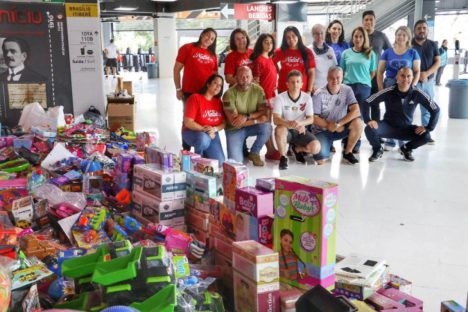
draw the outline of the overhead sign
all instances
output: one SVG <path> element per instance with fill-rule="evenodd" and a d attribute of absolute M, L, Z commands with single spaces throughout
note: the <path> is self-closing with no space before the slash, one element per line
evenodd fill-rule
<path fill-rule="evenodd" d="M 274 19 L 274 6 L 271 4 L 240 4 L 234 3 L 234 15 L 235 19 L 242 20 L 265 20 L 270 21 Z"/>
<path fill-rule="evenodd" d="M 221 19 L 230 19 L 233 17 L 234 13 L 234 9 L 232 9 L 231 4 L 225 3 L 221 3 L 220 6 L 220 15 Z"/>

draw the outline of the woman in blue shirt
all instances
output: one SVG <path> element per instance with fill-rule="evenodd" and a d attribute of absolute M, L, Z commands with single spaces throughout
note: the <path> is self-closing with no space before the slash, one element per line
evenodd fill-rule
<path fill-rule="evenodd" d="M 340 64 L 341 55 L 344 50 L 350 48 L 349 44 L 345 41 L 344 28 L 342 23 L 338 20 L 333 20 L 328 26 L 327 28 L 325 40 L 326 43 L 333 48 L 337 60 L 337 64 Z"/>
<path fill-rule="evenodd" d="M 418 83 L 420 74 L 420 57 L 417 51 L 411 47 L 412 34 L 410 29 L 406 26 L 399 26 L 395 33 L 395 41 L 393 47 L 385 50 L 380 59 L 377 72 L 377 82 L 379 91 L 396 83 L 396 76 L 400 68 L 405 67 L 412 68 L 413 72 L 413 76 L 412 85 L 414 86 Z M 383 148 L 386 150 L 392 150 L 396 145 L 394 139 L 387 139 Z M 403 143 L 399 141 L 400 147 Z M 385 72 L 385 80 L 383 77 Z"/>
<path fill-rule="evenodd" d="M 363 114 L 364 102 L 370 95 L 371 91 L 371 81 L 375 75 L 376 71 L 377 58 L 375 53 L 370 46 L 368 35 L 364 28 L 360 26 L 354 29 L 352 33 L 352 48 L 345 50 L 342 54 L 340 62 L 340 66 L 343 70 L 344 74 L 343 82 L 352 88 L 361 111 L 361 115 Z M 358 141 L 352 153 L 359 153 L 360 141 Z"/>

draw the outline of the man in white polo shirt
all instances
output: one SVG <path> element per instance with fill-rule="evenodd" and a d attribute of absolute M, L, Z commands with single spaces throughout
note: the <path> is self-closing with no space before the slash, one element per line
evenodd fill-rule
<path fill-rule="evenodd" d="M 306 126 L 311 125 L 314 119 L 313 105 L 311 96 L 301 90 L 303 84 L 301 71 L 293 70 L 288 74 L 287 83 L 288 90 L 280 94 L 275 98 L 273 108 L 273 117 L 276 127 L 275 132 L 275 136 L 279 151 L 281 155 L 279 166 L 280 171 L 288 168 L 288 160 L 286 156 L 287 151 L 286 146 L 290 142 L 293 151 L 298 162 L 302 163 L 306 162 L 304 156 L 307 154 L 317 154 L 320 150 L 320 143 L 312 133 L 307 130 Z"/>
<path fill-rule="evenodd" d="M 117 68 L 117 58 L 119 54 L 119 52 L 116 45 L 114 44 L 114 40 L 112 39 L 111 38 L 110 43 L 104 50 L 106 57 L 107 58 L 105 72 L 106 70 L 106 78 L 109 74 L 109 69 L 111 69 L 113 75 L 116 76 Z"/>

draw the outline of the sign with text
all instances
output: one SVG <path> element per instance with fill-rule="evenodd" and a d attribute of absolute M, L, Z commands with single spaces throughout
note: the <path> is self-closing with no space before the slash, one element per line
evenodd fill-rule
<path fill-rule="evenodd" d="M 242 20 L 263 20 L 272 21 L 274 18 L 274 6 L 271 4 L 240 4 L 234 3 L 234 15 L 235 19 Z"/>

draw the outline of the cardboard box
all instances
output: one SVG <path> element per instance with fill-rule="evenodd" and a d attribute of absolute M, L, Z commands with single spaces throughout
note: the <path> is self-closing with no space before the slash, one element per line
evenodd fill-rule
<path fill-rule="evenodd" d="M 238 271 L 243 273 L 246 277 L 259 284 L 266 284 L 275 282 L 279 282 L 279 270 L 278 253 L 253 240 L 249 240 L 247 241 L 235 242 L 232 244 L 233 264 L 233 268 Z"/>
<path fill-rule="evenodd" d="M 220 213 L 221 209 L 224 205 L 224 200 L 223 196 L 217 196 L 219 197 L 211 198 L 210 199 L 210 211 L 211 215 L 216 223 L 220 223 Z"/>
<path fill-rule="evenodd" d="M 221 228 L 224 234 L 225 235 L 230 238 L 235 240 L 236 236 L 234 230 L 235 232 L 236 224 L 236 212 L 230 209 L 225 205 L 223 205 L 220 210 L 220 222 Z"/>
<path fill-rule="evenodd" d="M 251 312 L 262 312 L 267 311 L 276 312 L 280 312 L 279 287 L 279 283 L 277 282 L 265 284 L 258 284 L 248 278 L 238 271 L 234 270 L 233 278 L 234 280 L 234 291 L 235 311 L 240 312 L 250 311 Z"/>
<path fill-rule="evenodd" d="M 233 286 L 233 273 L 232 262 L 232 258 L 229 258 L 224 255 L 220 253 L 215 251 L 214 254 L 214 259 L 215 265 L 221 266 L 222 272 L 221 282 L 224 287 L 232 290 Z"/>
<path fill-rule="evenodd" d="M 451 300 L 447 300 L 449 301 L 445 301 L 441 302 L 441 312 L 466 312 L 466 309 L 455 301 Z"/>
<path fill-rule="evenodd" d="M 381 288 L 376 292 L 382 295 L 395 301 L 403 303 L 407 307 L 415 307 L 421 309 L 419 310 L 423 310 L 423 301 L 419 299 L 400 291 L 394 288 L 385 289 Z"/>
<path fill-rule="evenodd" d="M 203 158 L 199 157 L 196 157 L 191 159 L 191 169 L 196 172 L 207 175 L 212 175 L 219 172 L 219 161 L 214 159 Z"/>
<path fill-rule="evenodd" d="M 134 123 L 134 115 L 135 117 L 134 109 L 134 105 L 126 103 L 118 104 L 113 103 L 109 103 L 107 107 L 108 127 L 111 129 L 116 129 L 122 127 L 128 130 L 134 131 L 135 128 Z"/>
<path fill-rule="evenodd" d="M 161 201 L 166 201 L 185 198 L 186 194 L 186 176 L 185 172 L 165 172 L 161 170 L 154 164 L 142 164 L 134 166 L 133 189 L 136 190 Z"/>
<path fill-rule="evenodd" d="M 206 245 L 208 245 L 210 240 L 209 233 L 189 223 L 188 228 L 189 233 L 193 233 L 196 239 Z"/>
<path fill-rule="evenodd" d="M 133 86 L 132 81 L 122 81 L 122 90 L 127 90 L 127 92 L 129 95 L 133 95 Z"/>
<path fill-rule="evenodd" d="M 203 231 L 208 232 L 209 226 L 209 219 L 210 215 L 208 213 L 204 213 L 200 211 L 193 208 L 186 208 L 187 224 L 198 228 Z"/>
<path fill-rule="evenodd" d="M 330 290 L 334 288 L 334 272 L 336 257 L 335 245 L 336 235 L 336 224 L 335 220 L 337 205 L 338 188 L 337 184 L 296 177 L 285 177 L 275 181 L 276 190 L 274 203 L 275 209 L 274 236 L 274 249 L 280 253 L 280 270 L 281 280 L 296 287 L 307 289 L 319 284 Z M 291 275 L 288 265 L 296 265 L 298 274 Z"/>
<path fill-rule="evenodd" d="M 235 210 L 236 190 L 238 188 L 246 187 L 248 182 L 248 171 L 247 167 L 243 164 L 228 160 L 223 163 L 223 181 L 224 203 L 226 207 L 234 211 Z"/>
<path fill-rule="evenodd" d="M 205 175 L 195 171 L 190 171 L 186 173 L 187 179 L 187 184 L 191 186 L 193 190 L 197 191 L 200 193 L 206 194 L 208 198 L 213 198 L 217 196 L 217 187 L 216 178 L 212 176 Z"/>
<path fill-rule="evenodd" d="M 397 309 L 406 308 L 406 306 L 389 298 L 378 293 L 375 293 L 368 298 L 367 298 L 365 302 L 369 304 L 375 308 L 380 311 L 382 310 L 386 310 Z"/>
<path fill-rule="evenodd" d="M 236 191 L 236 210 L 247 214 L 253 216 L 257 217 L 268 216 L 273 215 L 273 193 L 260 190 L 253 187 L 246 187 L 242 188 L 238 188 Z"/>
<path fill-rule="evenodd" d="M 273 237 L 272 232 L 273 220 L 273 216 L 266 216 L 256 217 L 237 211 L 236 212 L 236 225 L 235 229 L 236 241 L 253 240 L 257 241 L 262 244 L 270 248 L 272 247 Z"/>
<path fill-rule="evenodd" d="M 166 225 L 180 225 L 185 224 L 185 214 L 184 201 L 183 199 L 179 199 L 168 201 L 164 201 L 156 200 L 144 193 L 137 191 L 133 191 L 132 197 L 134 205 L 132 213 L 137 216 L 139 216 L 153 223 L 158 223 Z"/>

